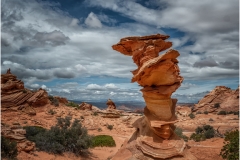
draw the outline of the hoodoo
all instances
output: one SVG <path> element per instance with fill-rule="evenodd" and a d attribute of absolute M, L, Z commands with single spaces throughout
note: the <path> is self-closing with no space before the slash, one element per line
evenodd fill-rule
<path fill-rule="evenodd" d="M 120 52 L 125 55 L 131 56 L 138 68 L 132 72 L 133 75 L 132 82 L 136 82 L 144 88 L 141 89 L 146 105 L 144 112 L 145 116 L 137 120 L 133 125 L 136 129 L 131 138 L 127 141 L 124 144 L 114 157 L 113 160 L 144 159 L 148 160 L 165 159 L 169 159 L 167 158 L 182 160 L 192 160 L 197 159 L 189 153 L 185 148 L 186 145 L 184 141 L 177 136 L 174 132 L 174 123 L 178 121 L 175 115 L 175 110 L 177 99 L 172 99 L 171 96 L 180 86 L 183 80 L 179 73 L 178 61 L 176 58 L 180 55 L 177 50 L 169 49 L 173 42 L 164 41 L 170 36 L 157 34 L 153 35 L 140 37 L 127 37 L 120 40 L 120 42 L 112 46 L 113 49 Z M 159 55 L 159 53 L 167 49 L 169 50 L 165 53 Z"/>

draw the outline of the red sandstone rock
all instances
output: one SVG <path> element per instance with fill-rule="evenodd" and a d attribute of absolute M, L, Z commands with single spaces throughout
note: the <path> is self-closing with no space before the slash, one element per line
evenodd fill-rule
<path fill-rule="evenodd" d="M 79 107 L 81 110 L 92 110 L 92 104 L 89 104 L 84 102 L 80 104 Z"/>
<path fill-rule="evenodd" d="M 230 111 L 238 111 L 239 109 L 239 88 L 238 88 L 235 90 L 231 90 L 230 88 L 223 86 L 217 86 L 216 88 L 212 90 L 209 94 L 205 95 L 195 106 L 194 108 L 194 112 L 198 112 L 198 111 L 202 112 L 207 111 L 211 113 L 212 112 L 217 112 L 221 110 Z M 216 104 L 218 104 L 221 106 L 218 108 L 216 108 Z"/>
<path fill-rule="evenodd" d="M 106 109 L 116 109 L 115 103 L 110 99 L 109 98 L 107 102 L 106 103 L 106 105 L 109 107 Z"/>

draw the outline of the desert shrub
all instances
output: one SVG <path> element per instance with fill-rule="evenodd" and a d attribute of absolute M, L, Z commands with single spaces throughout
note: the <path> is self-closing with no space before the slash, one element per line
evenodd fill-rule
<path fill-rule="evenodd" d="M 194 140 L 196 142 L 202 141 L 206 140 L 206 136 L 205 138 L 204 134 L 199 134 L 193 133 L 190 137 L 190 139 Z"/>
<path fill-rule="evenodd" d="M 221 115 L 226 115 L 227 114 L 226 111 L 220 111 L 216 114 Z"/>
<path fill-rule="evenodd" d="M 56 114 L 56 111 L 55 111 L 51 109 L 47 112 L 52 115 Z"/>
<path fill-rule="evenodd" d="M 185 141 L 187 142 L 188 141 L 188 137 L 185 135 L 183 135 L 182 130 L 181 128 L 176 127 L 175 131 L 174 132 L 181 138 Z"/>
<path fill-rule="evenodd" d="M 221 155 L 223 159 L 232 160 L 238 160 L 239 158 L 239 130 L 233 130 L 235 131 L 227 132 L 225 135 L 224 141 L 225 140 L 223 148 L 221 150 L 220 155 Z"/>
<path fill-rule="evenodd" d="M 103 130 L 100 128 L 98 128 L 98 132 L 101 132 Z"/>
<path fill-rule="evenodd" d="M 113 125 L 107 125 L 107 127 L 110 131 L 111 130 L 113 129 Z"/>
<path fill-rule="evenodd" d="M 79 110 L 79 105 L 73 102 L 69 101 L 66 105 L 71 107 L 78 108 Z"/>
<path fill-rule="evenodd" d="M 22 128 L 26 130 L 26 135 L 25 135 L 28 140 L 33 141 L 34 141 L 34 137 L 38 134 L 42 132 L 44 132 L 47 130 L 45 128 L 38 126 L 25 126 Z"/>
<path fill-rule="evenodd" d="M 190 139 L 192 139 L 197 142 L 202 141 L 206 139 L 210 139 L 210 138 L 214 137 L 215 133 L 214 128 L 212 126 L 208 125 L 205 125 L 201 127 L 198 126 L 195 130 L 195 134 L 194 132 L 190 137 Z"/>
<path fill-rule="evenodd" d="M 57 107 L 58 105 L 59 107 L 59 102 L 57 98 L 55 98 L 51 95 L 49 95 L 48 98 L 51 102 L 51 104 Z"/>
<path fill-rule="evenodd" d="M 30 133 L 33 135 L 30 139 L 27 137 L 31 141 L 35 142 L 36 146 L 39 150 L 49 152 L 47 153 L 61 154 L 64 152 L 73 152 L 76 156 L 86 153 L 92 142 L 92 137 L 88 135 L 86 128 L 82 127 L 81 123 L 79 123 L 80 121 L 76 119 L 71 124 L 71 117 L 66 117 L 64 118 L 58 118 L 57 120 L 57 124 L 54 126 L 49 130 L 38 132 L 37 134 L 33 133 Z M 28 130 L 27 130 L 26 130 L 29 135 Z"/>
<path fill-rule="evenodd" d="M 99 146 L 104 147 L 102 146 L 111 147 L 115 147 L 116 145 L 114 139 L 113 140 L 112 136 L 106 135 L 99 135 L 94 137 L 93 138 L 92 143 L 92 147 L 96 147 Z"/>
<path fill-rule="evenodd" d="M 203 113 L 199 111 L 195 114 L 201 114 Z"/>
<path fill-rule="evenodd" d="M 208 114 L 208 111 L 204 111 L 204 114 Z"/>
<path fill-rule="evenodd" d="M 18 154 L 17 147 L 17 143 L 14 141 L 8 139 L 2 136 L 1 137 L 1 157 L 4 158 L 10 159 L 12 160 L 16 159 L 16 158 Z"/>
<path fill-rule="evenodd" d="M 96 116 L 99 114 L 96 112 L 94 112 L 93 115 Z"/>
<path fill-rule="evenodd" d="M 215 103 L 214 106 L 214 108 L 219 108 L 220 107 L 220 103 Z"/>
<path fill-rule="evenodd" d="M 214 121 L 211 117 L 209 120 L 210 121 Z"/>
<path fill-rule="evenodd" d="M 192 113 L 191 112 L 188 116 L 192 119 L 195 118 L 195 115 Z"/>
<path fill-rule="evenodd" d="M 232 114 L 236 115 L 239 115 L 239 111 L 236 111 Z"/>
<path fill-rule="evenodd" d="M 229 112 L 226 113 L 228 114 L 234 114 L 234 112 L 233 111 L 229 111 Z"/>

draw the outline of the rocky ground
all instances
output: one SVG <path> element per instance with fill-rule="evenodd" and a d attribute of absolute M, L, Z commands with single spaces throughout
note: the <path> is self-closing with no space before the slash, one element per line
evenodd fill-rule
<path fill-rule="evenodd" d="M 91 110 L 78 110 L 60 103 L 60 106 L 56 107 L 50 104 L 40 107 L 34 108 L 36 112 L 36 115 L 30 115 L 16 108 L 3 109 L 1 118 L 2 124 L 10 126 L 16 125 L 25 126 L 37 125 L 45 128 L 49 128 L 56 124 L 56 118 L 59 117 L 71 116 L 72 118 L 81 120 L 82 124 L 88 129 L 88 133 L 92 135 L 101 135 L 103 134 L 112 136 L 116 143 L 116 147 L 101 147 L 91 148 L 89 157 L 77 157 L 73 154 L 69 153 L 64 153 L 64 155 L 54 155 L 44 152 L 36 151 L 33 147 L 31 152 L 27 152 L 18 145 L 20 151 L 18 157 L 19 160 L 36 160 L 40 159 L 59 160 L 82 159 L 105 160 L 112 157 L 118 150 L 126 139 L 129 138 L 135 129 L 131 125 L 134 121 L 144 115 L 141 114 L 121 112 L 117 114 L 105 114 L 106 110 L 102 111 L 93 106 Z M 196 127 L 206 124 L 211 124 L 216 130 L 219 126 L 219 131 L 223 134 L 226 130 L 230 130 L 234 128 L 238 128 L 238 115 L 232 115 L 201 114 L 197 114 L 193 120 L 188 116 L 178 115 L 179 122 L 176 123 L 176 126 L 183 129 L 183 134 L 190 136 L 194 131 Z M 222 159 L 218 156 L 223 145 L 223 138 L 214 138 L 201 142 L 188 141 L 188 147 L 191 153 L 196 157 L 203 160 Z M 110 130 L 106 127 L 112 124 L 114 129 Z M 50 114 L 50 110 L 56 112 L 52 115 Z M 208 121 L 211 117 L 214 121 Z"/>

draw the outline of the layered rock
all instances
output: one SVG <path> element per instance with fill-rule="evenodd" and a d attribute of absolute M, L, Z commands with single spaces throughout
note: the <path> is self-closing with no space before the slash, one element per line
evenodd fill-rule
<path fill-rule="evenodd" d="M 6 108 L 17 107 L 21 109 L 25 108 L 25 110 L 29 110 L 29 107 L 35 107 L 42 106 L 48 103 L 49 103 L 48 97 L 48 93 L 44 90 L 40 88 L 38 91 L 34 92 L 24 88 L 24 83 L 20 80 L 18 80 L 16 76 L 11 73 L 10 69 L 9 69 L 6 74 L 2 74 L 1 77 L 1 104 L 2 108 Z M 34 111 L 28 112 L 32 114 L 33 114 Z"/>
<path fill-rule="evenodd" d="M 79 107 L 81 110 L 92 110 L 92 104 L 89 104 L 84 102 L 80 104 Z"/>
<path fill-rule="evenodd" d="M 206 95 L 196 104 L 195 105 L 193 111 L 196 112 L 202 112 L 207 111 L 210 113 L 215 113 L 222 110 L 229 111 L 238 111 L 239 109 L 239 87 L 235 90 L 231 90 L 230 88 L 223 86 L 216 86 L 211 92 Z"/>
<path fill-rule="evenodd" d="M 107 104 L 108 108 L 106 108 L 111 110 L 112 109 L 116 109 L 115 103 L 110 99 L 108 99 L 106 103 L 106 106 Z"/>
<path fill-rule="evenodd" d="M 172 42 L 164 41 L 170 36 L 157 34 L 143 37 L 129 37 L 121 39 L 120 42 L 112 46 L 113 49 L 118 51 L 125 55 L 131 56 L 138 68 L 132 72 L 133 75 L 132 82 L 136 82 L 144 88 L 141 89 L 146 105 L 144 112 L 145 117 L 138 119 L 133 125 L 136 129 L 136 131 L 115 156 L 112 160 L 123 159 L 155 159 L 163 159 L 177 157 L 181 157 L 186 160 L 189 159 L 193 160 L 194 157 L 186 157 L 185 142 L 178 137 L 174 132 L 174 124 L 177 120 L 175 113 L 175 108 L 177 100 L 171 98 L 172 93 L 176 91 L 180 86 L 183 80 L 183 78 L 179 75 L 180 71 L 178 65 L 178 60 L 176 59 L 180 54 L 175 50 L 169 48 L 172 46 Z M 167 49 L 170 49 L 165 53 L 160 55 L 158 53 Z M 123 152 L 127 153 L 125 157 L 121 156 Z"/>
<path fill-rule="evenodd" d="M 13 140 L 17 142 L 17 146 L 18 152 L 24 151 L 27 152 L 33 151 L 35 149 L 35 145 L 34 143 L 27 140 L 25 136 L 26 134 L 26 130 L 24 130 L 19 124 L 15 124 L 11 126 L 1 125 L 1 136 L 2 136 L 9 139 Z"/>

